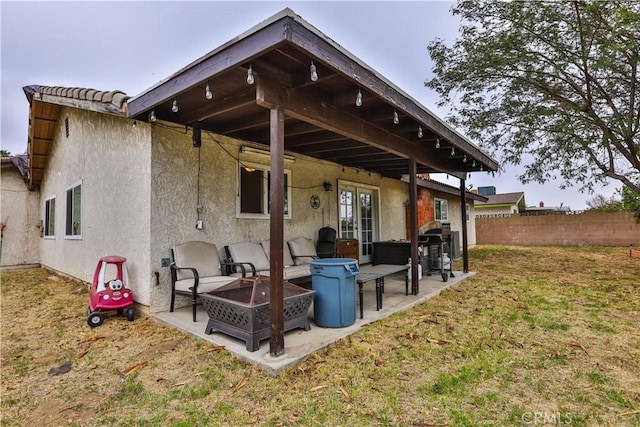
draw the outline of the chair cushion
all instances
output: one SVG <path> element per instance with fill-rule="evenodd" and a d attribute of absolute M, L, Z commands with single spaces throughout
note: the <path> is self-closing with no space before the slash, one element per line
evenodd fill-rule
<path fill-rule="evenodd" d="M 216 246 L 210 243 L 199 241 L 193 241 L 175 245 L 173 248 L 174 261 L 176 266 L 182 268 L 188 267 L 197 269 L 199 277 L 222 276 L 219 255 Z M 192 272 L 188 270 L 177 270 L 177 280 L 194 278 Z"/>
<path fill-rule="evenodd" d="M 227 276 L 210 276 L 208 277 L 201 277 L 199 280 L 198 289 L 198 293 L 203 293 L 210 292 L 219 288 L 237 279 L 236 278 Z M 175 288 L 180 291 L 187 292 L 191 292 L 190 288 L 193 287 L 194 281 L 191 277 L 191 279 L 177 280 L 175 284 Z"/>
<path fill-rule="evenodd" d="M 311 274 L 310 268 L 310 264 L 305 264 L 303 265 L 296 265 L 290 266 L 284 269 L 284 280 L 295 279 L 310 276 Z"/>
<path fill-rule="evenodd" d="M 289 240 L 288 243 L 295 265 L 309 264 L 312 260 L 317 258 L 316 250 L 311 239 L 304 237 L 300 237 L 293 239 Z"/>
<path fill-rule="evenodd" d="M 294 266 L 294 262 L 291 256 L 289 248 L 287 244 L 283 244 L 283 257 L 284 267 Z M 270 240 L 266 240 L 262 242 L 261 241 L 261 245 L 268 259 L 270 259 Z"/>
<path fill-rule="evenodd" d="M 239 243 L 235 243 L 228 246 L 229 253 L 234 262 L 239 263 L 252 263 L 257 271 L 264 270 L 269 270 L 270 266 L 269 260 L 262 247 L 258 242 L 240 242 Z M 251 269 L 247 265 L 247 274 L 250 274 Z"/>

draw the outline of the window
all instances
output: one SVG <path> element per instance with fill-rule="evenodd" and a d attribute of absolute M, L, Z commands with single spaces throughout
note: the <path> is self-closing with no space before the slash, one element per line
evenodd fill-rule
<path fill-rule="evenodd" d="M 237 211 L 238 217 L 245 218 L 269 218 L 270 208 L 269 194 L 270 192 L 270 172 L 268 166 L 243 162 L 240 167 L 239 174 L 239 183 L 240 190 L 238 196 Z M 289 200 L 291 200 L 290 171 L 285 170 L 284 181 L 284 214 L 285 218 L 291 218 L 291 211 L 289 205 Z"/>
<path fill-rule="evenodd" d="M 45 200 L 45 209 L 44 232 L 44 237 L 55 237 L 55 197 L 51 197 Z"/>
<path fill-rule="evenodd" d="M 77 183 L 66 190 L 66 219 L 65 236 L 68 238 L 74 238 L 78 239 L 81 238 L 81 183 Z"/>
<path fill-rule="evenodd" d="M 466 221 L 469 222 L 470 220 L 470 204 L 467 203 L 466 206 Z"/>
<path fill-rule="evenodd" d="M 435 219 L 439 221 L 448 221 L 448 202 L 447 200 L 439 199 L 435 199 L 434 201 Z"/>

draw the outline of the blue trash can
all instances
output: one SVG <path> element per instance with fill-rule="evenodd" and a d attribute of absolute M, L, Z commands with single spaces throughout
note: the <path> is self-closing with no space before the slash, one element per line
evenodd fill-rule
<path fill-rule="evenodd" d="M 317 325 L 328 327 L 345 327 L 354 323 L 356 319 L 356 276 L 359 272 L 358 261 L 350 258 L 327 258 L 312 260 L 310 268 L 312 279 L 312 287 L 316 292 L 314 303 L 314 317 Z"/>

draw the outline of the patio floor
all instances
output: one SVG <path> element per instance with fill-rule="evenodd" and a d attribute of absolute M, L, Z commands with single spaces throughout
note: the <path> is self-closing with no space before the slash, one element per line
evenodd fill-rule
<path fill-rule="evenodd" d="M 274 377 L 280 370 L 298 363 L 311 354 L 329 346 L 339 340 L 360 330 L 366 325 L 400 311 L 406 310 L 437 295 L 445 289 L 452 287 L 473 276 L 474 272 L 464 273 L 454 270 L 455 278 L 449 278 L 447 282 L 443 282 L 439 274 L 424 275 L 420 283 L 420 295 L 405 295 L 404 272 L 386 276 L 382 310 L 376 311 L 375 280 L 364 285 L 364 318 L 360 320 L 358 308 L 355 323 L 349 326 L 340 328 L 330 328 L 318 326 L 313 322 L 313 303 L 309 311 L 311 330 L 298 329 L 284 333 L 285 353 L 277 358 L 269 354 L 269 338 L 261 342 L 259 350 L 252 352 L 246 350 L 245 341 L 217 332 L 208 335 L 204 333 L 208 318 L 208 314 L 202 305 L 198 305 L 197 322 L 193 322 L 191 306 L 177 309 L 172 313 L 168 312 L 155 313 L 150 316 L 158 322 L 178 329 L 191 335 L 208 341 L 215 345 L 222 346 L 237 358 L 260 366 Z"/>

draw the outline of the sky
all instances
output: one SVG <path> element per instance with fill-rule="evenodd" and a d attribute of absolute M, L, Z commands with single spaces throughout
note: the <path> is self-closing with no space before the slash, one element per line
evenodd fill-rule
<path fill-rule="evenodd" d="M 33 85 L 83 87 L 101 90 L 120 90 L 131 96 L 135 96 L 212 50 L 287 7 L 381 74 L 441 118 L 446 118 L 449 110 L 437 108 L 438 95 L 423 85 L 431 76 L 432 63 L 426 46 L 437 37 L 451 44 L 458 37 L 459 19 L 450 13 L 453 2 L 419 1 L 393 2 L 371 1 L 263 1 L 257 2 L 185 1 L 132 1 L 36 2 L 0 0 L 0 68 L 1 148 L 17 155 L 26 151 L 29 103 L 21 87 Z M 568 206 L 574 210 L 584 209 L 594 195 L 579 193 L 576 188 L 561 190 L 555 183 L 522 185 L 516 177 L 522 170 L 517 166 L 507 165 L 505 171 L 497 174 L 473 173 L 466 186 L 494 186 L 497 193 L 524 192 L 527 206 L 538 206 L 541 201 L 547 206 Z M 436 179 L 458 188 L 459 180 L 445 175 L 434 175 Z M 609 198 L 619 186 L 615 183 L 595 191 Z"/>

